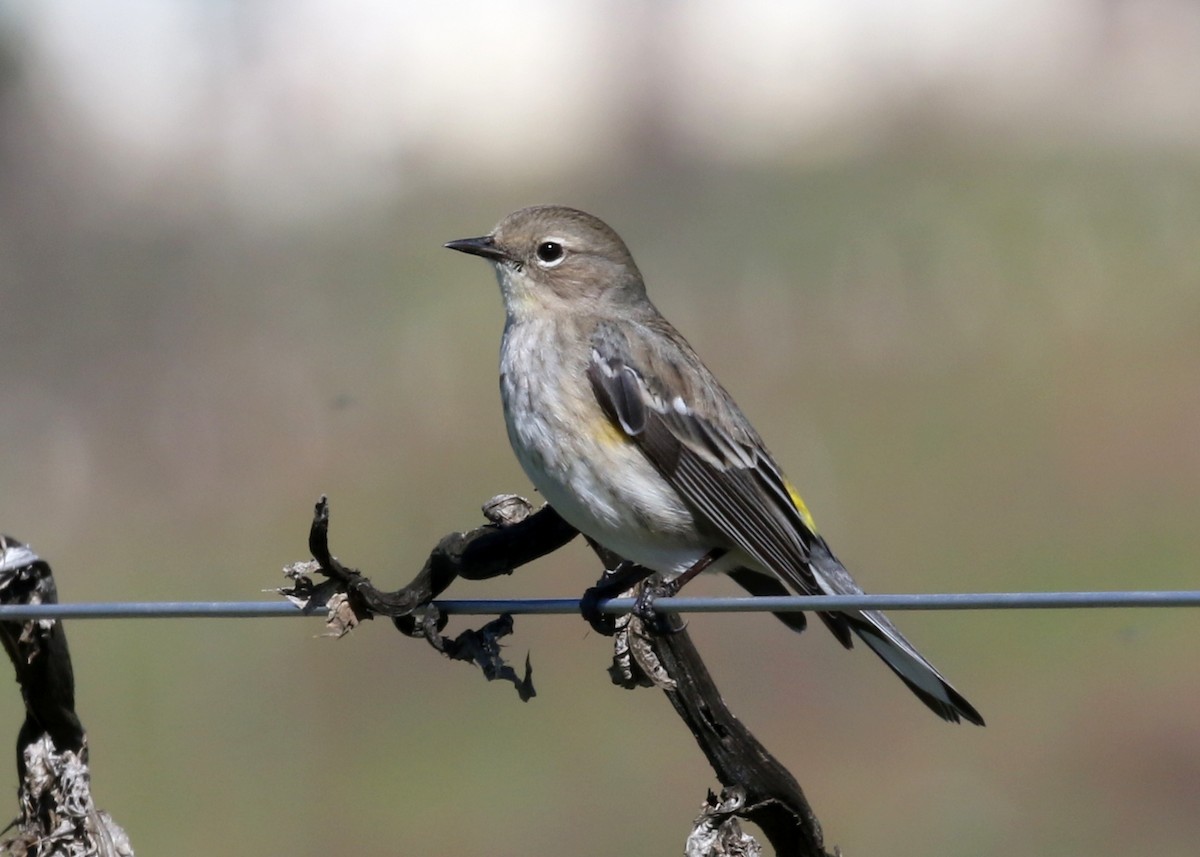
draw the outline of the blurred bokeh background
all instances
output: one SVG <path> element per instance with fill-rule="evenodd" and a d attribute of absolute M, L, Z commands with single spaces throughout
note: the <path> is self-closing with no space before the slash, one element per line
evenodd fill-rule
<path fill-rule="evenodd" d="M 0 4 L 0 524 L 52 562 L 64 600 L 248 599 L 281 582 L 280 566 L 303 557 L 312 501 L 332 496 L 334 550 L 387 586 L 405 582 L 443 532 L 474 526 L 489 495 L 529 489 L 505 441 L 494 375 L 502 312 L 490 270 L 439 245 L 486 231 L 511 208 L 554 200 L 598 213 L 626 237 L 659 304 L 733 391 L 807 498 L 831 543 L 869 591 L 889 592 L 1195 587 L 1200 545 L 1200 7 L 1184 0 L 681 2 L 390 3 L 389 1 L 10 0 Z M 609 643 L 572 618 L 519 618 L 510 654 L 531 653 L 539 695 L 531 704 L 377 622 L 338 642 L 317 639 L 317 620 L 78 622 L 69 626 L 98 799 L 127 828 L 140 854 L 678 854 L 712 774 L 660 694 L 609 686 Z M 1194 612 L 1131 611 L 899 614 L 898 622 L 988 718 L 986 730 L 939 723 L 867 652 L 844 653 L 820 627 L 798 638 L 767 617 L 695 617 L 690 626 L 733 708 L 801 780 L 833 844 L 854 855 L 1193 855 L 1200 835 L 1200 637 Z M 505 580 L 452 588 L 450 595 L 578 595 L 599 570 L 575 545 Z M 0 733 L 14 740 L 22 709 L 14 688 L 0 700 Z M 0 782 L 16 793 L 12 753 L 0 753 Z M 727 580 L 697 582 L 695 593 L 733 593 Z"/>

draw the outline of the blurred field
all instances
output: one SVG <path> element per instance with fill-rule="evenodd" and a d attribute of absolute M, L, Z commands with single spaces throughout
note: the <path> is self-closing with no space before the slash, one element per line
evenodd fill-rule
<path fill-rule="evenodd" d="M 540 201 L 571 203 L 604 217 L 627 238 L 655 299 L 731 389 L 804 493 L 829 540 L 867 589 L 881 592 L 1194 587 L 1200 555 L 1200 157 L 1193 146 L 1007 145 L 928 123 L 888 144 L 839 158 L 734 164 L 678 154 L 487 179 L 432 176 L 394 197 L 367 196 L 316 216 L 262 223 L 185 174 L 124 196 L 82 179 L 87 163 L 34 156 L 20 136 L 0 134 L 0 529 L 28 542 L 53 564 L 64 600 L 247 599 L 280 582 L 279 567 L 304 556 L 310 504 L 322 492 L 332 497 L 334 551 L 384 584 L 404 583 L 442 533 L 474 525 L 488 496 L 528 489 L 504 438 L 494 374 L 503 311 L 488 269 L 440 248 L 447 239 L 483 233 L 509 209 Z M 575 619 L 520 617 L 510 654 L 531 653 L 539 695 L 532 703 L 376 623 L 339 642 L 315 639 L 316 621 L 77 622 L 69 628 L 99 802 L 124 824 L 140 854 L 670 854 L 677 853 L 712 775 L 659 694 L 612 689 L 607 678 L 608 644 Z M 1132 611 L 903 614 L 898 622 L 987 717 L 987 729 L 951 728 L 931 717 L 869 653 L 844 653 L 821 628 L 798 637 L 764 617 L 695 617 L 690 626 L 733 708 L 802 782 L 833 844 L 852 855 L 1193 855 L 1200 832 L 1200 677 L 1192 612 Z M 507 579 L 452 589 L 451 595 L 578 595 L 598 571 L 576 545 Z M 0 735 L 16 736 L 21 704 L 13 692 L 0 699 Z M 0 783 L 15 783 L 13 761 L 0 753 Z M 696 592 L 733 592 L 724 580 L 705 580 Z"/>

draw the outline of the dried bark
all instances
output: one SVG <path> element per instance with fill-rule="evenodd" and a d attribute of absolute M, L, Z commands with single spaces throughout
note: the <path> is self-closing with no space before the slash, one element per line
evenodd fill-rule
<path fill-rule="evenodd" d="M 659 685 L 695 738 L 724 788 L 719 798 L 710 792 L 687 843 L 687 857 L 731 857 L 761 853 L 760 846 L 740 829 L 738 818 L 758 824 L 779 857 L 833 857 L 824 848 L 821 828 L 797 781 L 729 710 L 686 631 L 678 621 L 668 633 L 653 633 L 636 617 L 623 617 L 615 623 L 616 641 L 612 676 L 614 683 L 627 687 Z M 331 553 L 328 542 L 329 508 L 325 497 L 317 503 L 309 538 L 313 562 L 293 565 L 284 571 L 295 583 L 281 592 L 307 610 L 327 609 L 331 632 L 339 636 L 374 615 L 388 616 L 406 634 L 423 637 L 446 656 L 479 664 L 488 678 L 511 680 L 523 700 L 534 695 L 528 658 L 521 676 L 500 657 L 499 640 L 512 631 L 512 617 L 506 614 L 477 630 L 467 630 L 450 642 L 441 636 L 446 617 L 429 604 L 457 577 L 477 580 L 511 573 L 519 566 L 558 549 L 578 534 L 547 505 L 536 511 L 523 499 L 508 495 L 492 499 L 483 509 L 490 522 L 471 531 L 449 534 L 440 541 L 412 582 L 396 592 L 379 591 L 364 574 L 339 562 Z M 619 558 L 592 544 L 607 568 L 616 568 Z M 756 579 L 737 581 L 753 592 Z M 321 584 L 312 582 L 313 572 L 326 578 Z M 781 619 L 795 624 L 795 617 L 781 615 Z"/>
<path fill-rule="evenodd" d="M 91 796 L 86 733 L 76 713 L 73 670 L 62 622 L 56 619 L 14 621 L 0 621 L 0 640 L 14 667 L 27 714 L 18 734 L 17 751 L 20 814 L 13 824 L 15 831 L 0 844 L 0 853 L 7 855 L 131 857 L 134 852 L 125 833 L 106 812 L 96 809 Z M 0 605 L 57 604 L 57 592 L 50 566 L 25 545 L 10 537 L 0 535 Z"/>

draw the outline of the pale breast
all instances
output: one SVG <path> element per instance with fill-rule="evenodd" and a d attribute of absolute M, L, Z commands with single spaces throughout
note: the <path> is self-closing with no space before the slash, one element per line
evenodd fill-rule
<path fill-rule="evenodd" d="M 546 500 L 574 527 L 629 560 L 672 575 L 686 569 L 712 546 L 700 543 L 692 515 L 675 492 L 637 448 L 602 412 L 586 379 L 587 340 L 566 341 L 571 336 L 558 325 L 531 321 L 507 325 L 501 351 L 501 391 L 510 441 L 522 467 Z"/>

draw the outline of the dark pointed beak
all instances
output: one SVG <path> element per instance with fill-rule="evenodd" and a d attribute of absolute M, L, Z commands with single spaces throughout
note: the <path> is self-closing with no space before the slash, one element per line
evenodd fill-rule
<path fill-rule="evenodd" d="M 496 245 L 492 236 L 485 236 L 475 238 L 458 239 L 447 242 L 444 247 L 461 252 L 482 257 L 494 261 L 501 261 L 509 258 Z"/>

